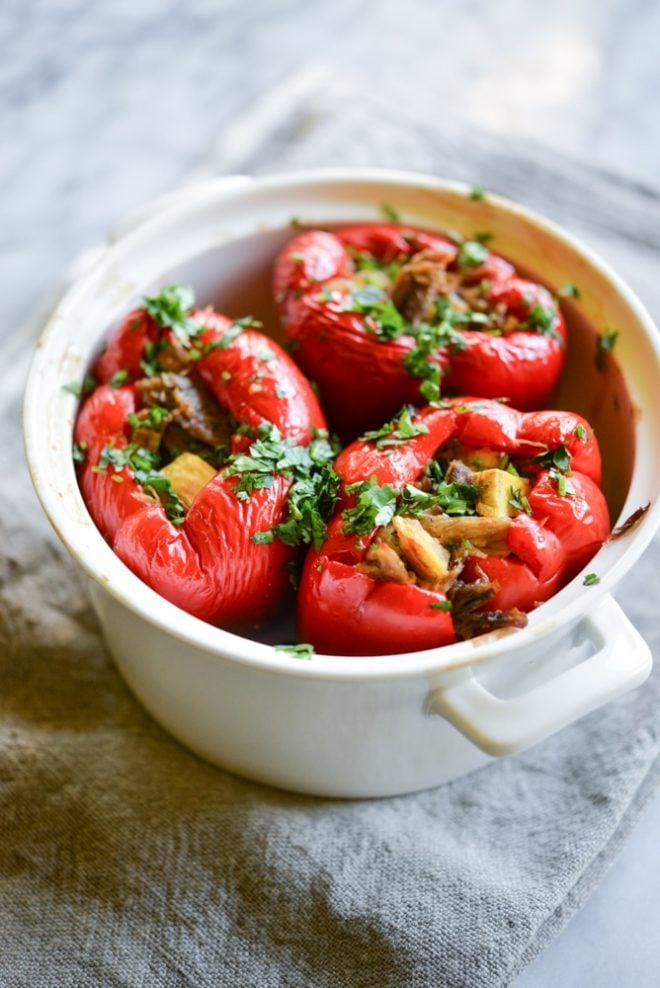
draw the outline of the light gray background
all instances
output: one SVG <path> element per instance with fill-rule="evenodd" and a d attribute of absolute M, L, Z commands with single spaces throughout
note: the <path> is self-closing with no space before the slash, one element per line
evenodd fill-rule
<path fill-rule="evenodd" d="M 642 0 L 556 1 L 547 5 L 499 0 L 498 4 L 351 0 L 328 2 L 165 2 L 86 3 L 81 0 L 5 1 L 0 12 L 0 105 L 3 115 L 0 148 L 0 257 L 3 276 L 4 334 L 9 334 L 47 303 L 64 270 L 83 247 L 101 239 L 116 220 L 137 205 L 198 172 L 239 167 L 272 131 L 283 141 L 316 122 L 292 111 L 303 100 L 311 117 L 309 93 L 334 87 L 374 96 L 394 113 L 414 106 L 416 115 L 437 126 L 477 128 L 512 146 L 537 145 L 623 173 L 651 187 L 660 184 L 659 61 L 660 5 Z M 660 802 L 656 799 L 600 888 L 555 944 L 518 979 L 516 986 L 657 985 L 660 980 L 660 845 Z"/>

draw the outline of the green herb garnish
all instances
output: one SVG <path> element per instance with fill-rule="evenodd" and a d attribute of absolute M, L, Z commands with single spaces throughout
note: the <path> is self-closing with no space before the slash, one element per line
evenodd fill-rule
<path fill-rule="evenodd" d="M 179 526 L 183 524 L 185 517 L 185 510 L 181 501 L 168 478 L 157 472 L 160 461 L 159 455 L 134 443 L 130 443 L 121 448 L 106 444 L 103 449 L 98 464 L 92 468 L 93 473 L 107 474 L 107 468 L 111 466 L 113 473 L 109 476 L 116 482 L 121 482 L 123 478 L 119 474 L 126 468 L 130 469 L 135 480 L 147 493 L 154 493 L 161 498 L 166 515 L 174 525 Z"/>
<path fill-rule="evenodd" d="M 145 297 L 144 302 L 145 309 L 161 328 L 170 329 L 176 338 L 185 345 L 189 344 L 191 339 L 197 336 L 204 328 L 202 323 L 191 318 L 190 314 L 195 304 L 195 295 L 191 286 L 184 284 L 173 284 L 162 289 L 158 295 Z"/>
<path fill-rule="evenodd" d="M 591 586 L 596 585 L 600 583 L 600 577 L 595 573 L 586 574 L 583 580 L 583 586 Z"/>
<path fill-rule="evenodd" d="M 595 361 L 597 369 L 601 372 L 605 370 L 607 355 L 613 351 L 617 339 L 619 335 L 618 331 L 606 331 L 597 338 L 596 354 Z"/>
<path fill-rule="evenodd" d="M 381 203 L 380 210 L 385 219 L 393 223 L 398 224 L 401 222 L 399 213 L 394 207 L 387 203 Z"/>
<path fill-rule="evenodd" d="M 445 612 L 450 612 L 453 608 L 452 601 L 446 600 L 442 601 L 432 602 L 430 605 L 431 609 L 437 610 Z"/>
<path fill-rule="evenodd" d="M 354 507 L 347 509 L 343 512 L 344 523 L 342 529 L 342 534 L 367 534 L 377 527 L 387 525 L 396 514 L 397 500 L 400 492 L 389 484 L 379 485 L 375 476 L 368 481 L 351 484 L 346 487 L 346 492 L 356 496 L 356 503 Z"/>
<path fill-rule="evenodd" d="M 373 443 L 378 449 L 389 447 L 398 446 L 407 442 L 416 436 L 429 433 L 428 427 L 422 422 L 414 423 L 412 417 L 414 410 L 411 406 L 404 406 L 397 417 L 377 430 L 369 431 L 361 435 L 361 441 Z"/>
<path fill-rule="evenodd" d="M 129 371 L 125 369 L 121 369 L 114 374 L 109 380 L 109 385 L 113 388 L 118 388 L 127 382 L 129 375 Z"/>
<path fill-rule="evenodd" d="M 62 390 L 63 390 L 77 397 L 82 397 L 92 392 L 97 385 L 96 380 L 90 375 L 85 375 L 82 382 L 74 381 L 68 383 L 62 386 Z"/>
<path fill-rule="evenodd" d="M 581 294 L 577 286 L 571 282 L 567 282 L 556 291 L 556 299 L 571 298 L 578 300 Z"/>
<path fill-rule="evenodd" d="M 84 463 L 86 458 L 86 453 L 88 446 L 87 442 L 84 441 L 80 443 L 74 442 L 72 446 L 72 458 L 75 463 Z"/>
<path fill-rule="evenodd" d="M 312 543 L 318 550 L 325 536 L 327 522 L 337 502 L 340 480 L 333 467 L 333 460 L 337 450 L 324 431 L 316 431 L 309 446 L 296 445 L 289 439 L 283 439 L 278 429 L 270 423 L 264 423 L 259 429 L 258 436 L 246 452 L 230 456 L 224 476 L 239 476 L 233 492 L 239 500 L 248 500 L 255 491 L 272 487 L 276 476 L 288 477 L 293 481 L 286 501 L 286 518 L 272 529 L 273 534 L 286 544 L 294 546 Z M 272 533 L 255 533 L 254 541 L 265 543 L 273 540 L 266 537 Z"/>
<path fill-rule="evenodd" d="M 529 329 L 550 337 L 554 339 L 563 347 L 565 346 L 565 341 L 556 329 L 558 318 L 557 314 L 553 307 L 537 303 L 530 307 L 526 320 L 520 324 L 520 329 Z"/>
<path fill-rule="evenodd" d="M 470 189 L 468 194 L 468 198 L 474 201 L 483 201 L 486 197 L 486 192 L 484 188 L 480 186 L 475 186 Z"/>
<path fill-rule="evenodd" d="M 529 515 L 532 515 L 532 510 L 527 497 L 519 490 L 512 487 L 509 492 L 510 496 L 508 502 L 513 508 L 519 512 L 523 512 Z"/>
<path fill-rule="evenodd" d="M 298 658 L 303 658 L 310 659 L 315 653 L 315 648 L 310 644 L 304 643 L 293 645 L 275 645 L 274 650 L 278 652 L 286 653 Z"/>
<path fill-rule="evenodd" d="M 566 443 L 562 442 L 555 448 L 549 449 L 542 453 L 537 454 L 531 461 L 547 469 L 555 469 L 562 473 L 571 473 L 571 454 L 567 447 Z"/>
<path fill-rule="evenodd" d="M 429 491 L 424 491 L 410 484 L 399 490 L 388 484 L 379 485 L 373 476 L 369 481 L 352 484 L 345 489 L 347 493 L 356 495 L 356 505 L 343 512 L 344 523 L 342 529 L 343 534 L 366 535 L 375 528 L 387 525 L 395 515 L 418 515 L 425 511 L 438 508 L 450 515 L 474 514 L 479 490 L 478 485 L 455 483 L 449 484 L 441 480 L 435 482 Z"/>
<path fill-rule="evenodd" d="M 466 268 L 479 266 L 485 262 L 489 254 L 488 250 L 483 244 L 476 240 L 463 240 L 460 244 L 457 259 L 458 268 L 462 270 Z"/>

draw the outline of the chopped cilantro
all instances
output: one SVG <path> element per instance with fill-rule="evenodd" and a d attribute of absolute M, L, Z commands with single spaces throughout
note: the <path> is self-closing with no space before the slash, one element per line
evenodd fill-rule
<path fill-rule="evenodd" d="M 344 523 L 342 529 L 343 534 L 368 534 L 376 527 L 387 525 L 395 515 L 399 492 L 389 484 L 379 485 L 374 476 L 368 481 L 351 484 L 346 487 L 347 493 L 356 495 L 356 503 L 354 507 L 347 509 L 343 512 Z"/>
<path fill-rule="evenodd" d="M 370 533 L 374 528 L 387 525 L 395 515 L 418 515 L 427 510 L 440 508 L 449 515 L 474 514 L 479 487 L 471 484 L 447 483 L 443 480 L 436 481 L 429 491 L 423 491 L 409 483 L 401 491 L 388 484 L 379 485 L 373 476 L 369 481 L 352 484 L 346 488 L 347 493 L 356 495 L 356 505 L 343 512 L 344 523 L 342 533 L 364 535 Z"/>
<path fill-rule="evenodd" d="M 129 424 L 134 431 L 140 427 L 147 428 L 157 429 L 159 426 L 170 414 L 168 409 L 159 405 L 154 405 L 146 409 L 139 415 L 133 412 L 128 414 L 127 419 Z"/>
<path fill-rule="evenodd" d="M 88 447 L 88 443 L 84 442 L 78 443 L 74 442 L 72 448 L 72 458 L 75 463 L 84 463 L 86 458 L 86 451 Z"/>
<path fill-rule="evenodd" d="M 113 388 L 118 388 L 124 384 L 125 384 L 129 377 L 129 373 L 127 369 L 122 369 L 113 374 L 108 383 Z"/>
<path fill-rule="evenodd" d="M 607 355 L 613 351 L 617 339 L 619 335 L 618 331 L 606 331 L 597 338 L 596 354 L 595 361 L 597 369 L 602 372 L 605 368 Z"/>
<path fill-rule="evenodd" d="M 585 427 L 580 423 L 575 427 L 574 432 L 575 436 L 582 442 L 586 442 L 588 437 L 587 431 Z"/>
<path fill-rule="evenodd" d="M 301 219 L 296 216 L 292 216 L 289 221 L 289 225 L 294 228 L 299 229 L 304 225 Z"/>
<path fill-rule="evenodd" d="M 254 533 L 252 537 L 252 541 L 257 544 L 271 544 L 274 540 L 274 534 L 272 530 L 267 530 Z"/>
<path fill-rule="evenodd" d="M 450 612 L 453 607 L 452 602 L 448 600 L 442 601 L 437 601 L 430 604 L 431 609 L 437 610 L 445 612 Z"/>
<path fill-rule="evenodd" d="M 393 223 L 398 224 L 401 222 L 399 213 L 394 207 L 387 203 L 381 203 L 380 210 L 385 219 Z"/>
<path fill-rule="evenodd" d="M 259 434 L 246 453 L 230 456 L 224 476 L 239 476 L 233 492 L 239 500 L 248 500 L 254 491 L 272 487 L 276 476 L 290 477 L 292 481 L 286 504 L 286 518 L 271 531 L 286 544 L 293 546 L 312 543 L 318 550 L 325 536 L 326 523 L 337 501 L 340 481 L 332 465 L 336 450 L 325 432 L 320 430 L 315 433 L 310 444 L 306 446 L 295 445 L 290 439 L 283 439 L 278 429 L 270 423 L 264 423 L 259 430 Z M 256 533 L 261 537 L 255 541 L 264 542 L 263 533 Z"/>
<path fill-rule="evenodd" d="M 417 515 L 427 510 L 439 508 L 444 512 L 451 515 L 459 515 L 474 514 L 476 502 L 479 495 L 479 486 L 471 484 L 454 482 L 450 483 L 436 479 L 428 492 L 422 490 L 411 484 L 406 485 L 401 492 L 401 496 L 396 513 L 400 515 Z"/>
<path fill-rule="evenodd" d="M 475 186 L 470 189 L 468 194 L 468 198 L 474 201 L 483 201 L 486 197 L 486 192 L 484 188 L 480 186 Z"/>
<path fill-rule="evenodd" d="M 591 586 L 596 585 L 600 583 L 600 578 L 597 574 L 592 572 L 585 575 L 583 582 L 583 586 Z"/>
<path fill-rule="evenodd" d="M 372 442 L 377 448 L 381 448 L 397 446 L 405 443 L 416 436 L 429 433 L 428 427 L 423 423 L 414 423 L 412 419 L 413 410 L 412 406 L 404 406 L 398 416 L 393 420 L 387 423 L 378 430 L 366 432 L 360 439 L 365 442 Z"/>
<path fill-rule="evenodd" d="M 574 489 L 564 473 L 557 469 L 552 468 L 549 472 L 551 478 L 556 481 L 558 493 L 562 496 L 569 496 L 575 493 Z"/>
<path fill-rule="evenodd" d="M 62 386 L 62 390 L 63 390 L 77 397 L 85 396 L 93 391 L 97 384 L 96 380 L 90 375 L 85 375 L 82 382 L 74 381 L 68 383 Z"/>
<path fill-rule="evenodd" d="M 533 330 L 543 335 L 547 335 L 554 339 L 563 347 L 565 344 L 563 339 L 557 330 L 558 316 L 556 311 L 552 306 L 544 305 L 538 303 L 530 306 L 526 320 L 520 324 L 520 328 Z"/>
<path fill-rule="evenodd" d="M 304 643 L 293 645 L 275 645 L 273 650 L 289 654 L 295 657 L 309 659 L 315 654 L 315 648 L 310 644 Z"/>
<path fill-rule="evenodd" d="M 161 348 L 160 344 L 149 340 L 145 345 L 143 358 L 140 362 L 140 367 L 148 377 L 156 376 L 158 372 L 157 354 Z"/>
<path fill-rule="evenodd" d="M 191 286 L 184 284 L 173 284 L 162 289 L 159 295 L 144 297 L 144 307 L 161 328 L 170 329 L 176 338 L 185 345 L 189 344 L 191 339 L 198 335 L 204 327 L 202 323 L 191 318 L 190 314 L 195 302 L 195 295 Z"/>
<path fill-rule="evenodd" d="M 558 447 L 550 449 L 533 457 L 531 461 L 544 468 L 551 469 L 555 469 L 562 473 L 571 473 L 571 455 L 566 445 L 563 441 Z"/>
<path fill-rule="evenodd" d="M 532 510 L 527 497 L 519 490 L 512 487 L 509 492 L 510 496 L 507 503 L 519 512 L 523 512 L 529 515 L 532 515 Z"/>
<path fill-rule="evenodd" d="M 571 282 L 567 282 L 556 291 L 556 299 L 571 298 L 578 300 L 581 294 L 577 286 Z"/>
<path fill-rule="evenodd" d="M 131 443 L 121 448 L 106 444 L 102 450 L 98 465 L 91 468 L 94 473 L 107 474 L 107 467 L 112 467 L 111 479 L 121 483 L 122 477 L 116 477 L 126 468 L 130 469 L 136 482 L 147 492 L 155 494 L 160 498 L 167 516 L 174 525 L 181 526 L 185 518 L 185 511 L 182 503 L 168 478 L 157 472 L 160 461 L 159 455 L 135 444 Z"/>
<path fill-rule="evenodd" d="M 465 240 L 460 243 L 457 260 L 458 266 L 460 270 L 470 267 L 477 267 L 485 262 L 489 254 L 488 250 L 483 244 L 476 240 Z"/>

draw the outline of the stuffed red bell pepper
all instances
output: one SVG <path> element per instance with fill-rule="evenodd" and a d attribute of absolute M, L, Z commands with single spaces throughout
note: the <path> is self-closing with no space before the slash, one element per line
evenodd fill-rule
<path fill-rule="evenodd" d="M 284 351 L 262 333 L 251 319 L 234 322 L 210 309 L 194 310 L 192 293 L 184 286 L 172 286 L 123 319 L 92 370 L 96 385 L 80 409 L 74 435 L 81 490 L 92 517 L 118 556 L 154 590 L 200 619 L 225 624 L 251 619 L 270 609 L 285 588 L 295 543 L 309 540 L 300 508 L 313 485 L 315 469 L 331 464 L 333 453 L 323 434 L 325 419 L 309 384 Z M 288 517 L 295 492 L 296 518 Z"/>
<path fill-rule="evenodd" d="M 601 464 L 598 444 L 588 423 L 577 414 L 561 411 L 520 412 L 491 400 L 458 399 L 428 406 L 416 413 L 405 407 L 398 419 L 354 442 L 339 455 L 335 465 L 343 484 L 341 507 L 329 524 L 327 537 L 320 550 L 308 553 L 299 592 L 299 634 L 321 652 L 332 654 L 380 654 L 409 652 L 455 642 L 496 628 L 524 626 L 527 612 L 553 594 L 587 564 L 609 533 L 608 508 L 600 488 Z"/>
<path fill-rule="evenodd" d="M 370 224 L 326 232 L 313 230 L 300 233 L 280 253 L 275 268 L 274 287 L 286 338 L 300 367 L 320 386 L 323 404 L 332 427 L 351 439 L 365 429 L 377 426 L 404 404 L 437 399 L 441 380 L 443 392 L 509 399 L 512 405 L 526 410 L 547 405 L 563 366 L 566 328 L 555 297 L 544 287 L 517 274 L 513 266 L 476 240 L 460 241 L 408 227 Z"/>

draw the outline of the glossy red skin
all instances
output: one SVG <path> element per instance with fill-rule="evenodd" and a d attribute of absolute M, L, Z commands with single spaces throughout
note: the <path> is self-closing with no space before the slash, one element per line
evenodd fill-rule
<path fill-rule="evenodd" d="M 414 228 L 374 224 L 327 232 L 310 230 L 295 237 L 281 252 L 275 265 L 274 288 L 287 340 L 297 346 L 293 355 L 305 372 L 319 384 L 331 426 L 348 438 L 381 424 L 406 403 L 420 403 L 420 381 L 406 370 L 402 361 L 415 344 L 411 336 L 381 343 L 366 329 L 364 315 L 344 310 L 355 268 L 346 247 L 369 253 L 382 262 L 410 256 L 427 246 L 446 254 L 448 266 L 454 264 L 458 248 L 449 240 Z M 466 349 L 454 352 L 447 347 L 438 350 L 434 360 L 443 372 L 443 391 L 490 397 L 507 397 L 513 406 L 526 410 L 546 405 L 555 388 L 563 365 L 564 349 L 555 338 L 532 331 L 515 331 L 499 338 L 473 329 L 461 333 Z M 490 281 L 490 288 L 484 297 L 495 304 L 501 302 L 509 313 L 526 318 L 530 305 L 540 303 L 556 310 L 556 332 L 566 340 L 565 322 L 551 294 L 539 284 L 518 277 L 510 263 L 491 253 L 485 263 L 469 271 L 470 282 Z M 318 294 L 325 284 L 333 288 L 333 300 L 323 301 Z"/>
<path fill-rule="evenodd" d="M 532 516 L 522 513 L 511 520 L 508 533 L 509 557 L 469 558 L 461 578 L 472 581 L 480 578 L 480 571 L 501 586 L 486 607 L 492 610 L 518 608 L 527 611 L 552 595 L 588 562 L 609 533 L 609 513 L 600 488 L 601 464 L 597 442 L 587 422 L 574 413 L 555 411 L 519 412 L 497 402 L 475 399 L 457 399 L 446 408 L 424 407 L 413 419 L 426 425 L 430 431 L 386 452 L 359 440 L 342 451 L 335 464 L 345 486 L 376 476 L 380 484 L 389 483 L 398 488 L 418 480 L 428 460 L 452 439 L 474 449 L 489 447 L 524 459 L 564 442 L 572 456 L 573 474 L 568 478 L 576 494 L 561 497 L 548 470 L 528 464 L 536 472 L 529 498 Z M 329 525 L 328 537 L 319 551 L 309 551 L 303 572 L 298 601 L 299 636 L 323 653 L 368 655 L 407 652 L 448 644 L 456 640 L 451 614 L 430 607 L 432 603 L 446 600 L 445 595 L 417 587 L 378 581 L 357 570 L 377 532 L 376 528 L 367 536 L 343 535 L 341 513 L 353 499 L 344 491 L 340 508 Z M 587 434 L 584 442 L 574 432 L 581 425 Z"/>
<path fill-rule="evenodd" d="M 272 608 L 288 584 L 285 565 L 295 552 L 276 538 L 271 544 L 254 544 L 252 534 L 268 529 L 282 521 L 290 482 L 278 476 L 271 488 L 256 492 L 245 502 L 232 493 L 239 478 L 218 474 L 198 493 L 181 527 L 174 527 L 159 504 L 145 494 L 126 467 L 121 473 L 122 483 L 112 480 L 112 469 L 102 474 L 93 472 L 106 443 L 121 448 L 131 439 L 127 416 L 140 406 L 136 388 L 131 384 L 116 389 L 102 382 L 83 404 L 75 426 L 75 442 L 88 444 L 85 461 L 78 473 L 84 499 L 97 526 L 122 561 L 158 593 L 195 616 L 212 623 L 231 624 L 255 618 Z M 204 380 L 222 407 L 231 413 L 239 425 L 257 426 L 266 421 L 274 423 L 284 436 L 302 444 L 310 441 L 312 427 L 325 428 L 325 420 L 316 398 L 298 368 L 277 344 L 254 330 L 246 330 L 226 348 L 213 350 L 195 365 L 195 371 Z M 122 322 L 93 369 L 97 379 L 106 383 L 118 370 L 127 369 L 134 380 L 144 375 L 139 366 L 145 343 L 157 337 L 158 329 L 148 315 L 134 312 Z M 206 310 L 203 314 L 206 329 L 200 339 L 201 345 L 223 337 L 232 321 Z M 245 449 L 251 439 L 235 433 L 232 439 L 232 452 Z M 274 356 L 267 363 L 258 357 L 267 347 Z M 275 385 L 287 392 L 284 397 L 276 397 Z"/>

